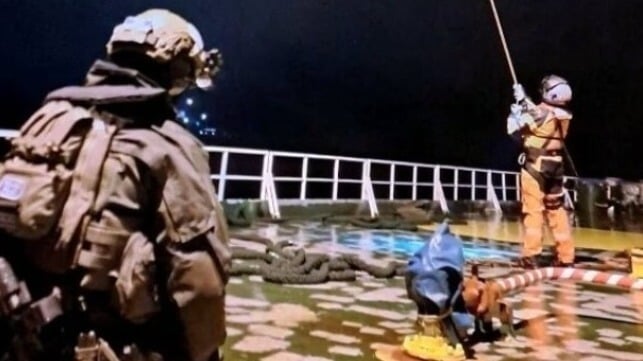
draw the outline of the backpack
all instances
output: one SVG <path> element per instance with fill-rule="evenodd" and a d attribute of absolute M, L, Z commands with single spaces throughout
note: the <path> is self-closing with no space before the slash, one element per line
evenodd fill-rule
<path fill-rule="evenodd" d="M 0 167 L 0 227 L 9 234 L 23 240 L 49 242 L 56 241 L 59 245 L 70 242 L 83 218 L 89 211 L 93 202 L 102 164 L 108 152 L 111 141 L 117 128 L 93 117 L 88 110 L 65 101 L 49 101 L 33 114 L 21 128 L 19 136 L 11 140 L 11 147 Z"/>
<path fill-rule="evenodd" d="M 49 272 L 60 274 L 81 266 L 85 272 L 80 287 L 91 290 L 113 289 L 115 307 L 125 319 L 135 323 L 142 323 L 161 308 L 158 302 L 159 282 L 176 305 L 191 356 L 196 360 L 206 359 L 225 340 L 225 321 L 224 300 L 230 262 L 227 228 L 209 173 L 208 156 L 197 139 L 172 121 L 139 129 L 122 128 L 120 123 L 88 105 L 155 98 L 163 89 L 110 85 L 62 88 L 49 94 L 43 106 L 31 116 L 11 143 L 11 148 L 0 165 L 0 229 L 26 243 L 32 263 Z M 151 211 L 163 222 L 159 229 L 149 232 L 139 214 L 128 217 L 104 206 L 108 203 L 106 188 L 119 190 L 126 183 L 130 185 L 149 182 L 160 186 L 153 186 L 151 198 L 161 200 Z M 138 179 L 135 169 L 140 163 L 149 171 L 150 179 Z M 138 203 L 138 199 L 126 199 L 133 208 L 145 208 L 151 205 Z M 159 279 L 158 266 L 159 254 L 163 254 L 164 272 Z M 127 194 L 145 197 L 147 192 L 136 189 Z M 122 175 L 122 179 L 113 180 L 115 174 Z"/>

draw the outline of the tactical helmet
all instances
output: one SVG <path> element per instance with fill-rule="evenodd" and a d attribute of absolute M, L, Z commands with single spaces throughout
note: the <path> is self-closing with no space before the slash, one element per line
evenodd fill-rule
<path fill-rule="evenodd" d="M 197 29 L 183 18 L 176 14 L 164 9 L 151 9 L 134 16 L 127 17 L 124 22 L 116 26 L 107 45 L 107 54 L 111 59 L 123 53 L 132 53 L 144 55 L 156 63 L 166 65 L 169 73 L 168 87 L 170 94 L 177 95 L 193 85 L 203 89 L 207 89 L 212 86 L 212 80 L 219 70 L 222 64 L 222 57 L 217 49 L 205 50 L 201 35 Z"/>
<path fill-rule="evenodd" d="M 555 75 L 548 75 L 541 80 L 541 93 L 543 101 L 550 104 L 557 105 L 566 105 L 572 98 L 572 91 L 567 81 L 562 77 Z"/>

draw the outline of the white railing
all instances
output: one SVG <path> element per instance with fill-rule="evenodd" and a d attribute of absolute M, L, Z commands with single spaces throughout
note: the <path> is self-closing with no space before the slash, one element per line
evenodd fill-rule
<path fill-rule="evenodd" d="M 378 216 L 377 200 L 428 200 L 437 201 L 444 212 L 449 212 L 449 202 L 464 200 L 489 202 L 493 210 L 500 211 L 500 202 L 519 200 L 519 173 L 508 171 L 384 160 L 242 148 L 215 146 L 205 146 L 210 155 L 211 178 L 216 185 L 219 199 L 232 201 L 244 199 L 266 201 L 272 218 L 280 218 L 279 205 L 292 201 L 322 202 L 357 201 L 367 202 L 372 217 Z M 566 190 L 565 198 L 568 205 L 572 206 L 577 197 L 573 190 Z M 0 137 L 10 138 L 16 135 L 15 131 L 0 129 Z"/>
<path fill-rule="evenodd" d="M 437 201 L 444 212 L 449 212 L 449 201 L 469 200 L 474 201 L 488 201 L 494 210 L 500 211 L 500 202 L 519 200 L 519 173 L 508 171 L 372 159 L 290 152 L 215 146 L 205 146 L 210 155 L 213 173 L 211 177 L 217 186 L 219 198 L 228 200 L 249 199 L 260 199 L 268 202 L 269 209 L 274 218 L 279 216 L 279 204 L 293 200 L 313 202 L 318 201 L 367 201 L 372 216 L 378 215 L 377 200 L 428 200 Z M 230 194 L 227 190 L 234 182 L 260 182 L 259 193 L 246 195 Z M 231 172 L 231 164 L 248 164 L 253 163 L 262 164 L 261 170 L 253 174 L 239 171 Z M 568 206 L 572 206 L 577 197 L 573 190 L 565 190 L 565 196 Z M 318 189 L 311 191 L 314 185 L 327 185 Z M 288 184 L 294 186 L 289 190 L 285 189 Z M 313 163 L 317 171 L 311 170 Z M 351 184 L 356 187 L 350 192 Z"/>

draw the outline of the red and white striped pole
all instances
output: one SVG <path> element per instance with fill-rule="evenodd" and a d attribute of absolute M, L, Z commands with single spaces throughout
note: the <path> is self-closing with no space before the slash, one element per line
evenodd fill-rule
<path fill-rule="evenodd" d="M 643 278 L 637 278 L 624 274 L 604 272 L 593 270 L 569 268 L 564 268 L 549 267 L 540 269 L 530 270 L 521 274 L 493 280 L 492 282 L 497 283 L 502 291 L 509 292 L 524 288 L 547 280 L 571 280 L 589 283 L 599 285 L 611 286 L 632 291 L 639 291 L 643 290 Z"/>

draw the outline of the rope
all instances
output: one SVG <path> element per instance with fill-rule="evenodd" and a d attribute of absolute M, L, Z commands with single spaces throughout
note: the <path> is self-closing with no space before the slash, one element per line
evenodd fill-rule
<path fill-rule="evenodd" d="M 586 269 L 570 268 L 547 267 L 539 269 L 530 270 L 521 274 L 499 279 L 491 280 L 499 285 L 501 290 L 505 292 L 509 292 L 521 289 L 545 280 L 573 280 L 598 285 L 612 286 L 632 291 L 636 291 L 643 290 L 643 279 L 638 279 L 628 275 L 609 272 L 604 272 Z"/>
<path fill-rule="evenodd" d="M 356 271 L 363 271 L 376 278 L 391 278 L 404 276 L 406 269 L 406 263 L 390 261 L 387 266 L 381 267 L 369 264 L 355 255 L 343 255 L 332 258 L 325 254 L 306 253 L 304 249 L 286 250 L 285 248 L 294 245 L 286 240 L 275 243 L 268 239 L 259 236 L 243 235 L 233 235 L 234 238 L 262 244 L 266 247 L 264 252 L 255 251 L 237 247 L 231 247 L 233 263 L 230 272 L 230 276 L 259 275 L 266 282 L 281 284 L 317 284 L 332 281 L 343 281 L 350 282 L 356 280 Z"/>
<path fill-rule="evenodd" d="M 495 21 L 500 37 L 503 47 L 505 55 L 511 74 L 514 84 L 518 84 L 517 78 L 506 40 L 501 22 L 496 8 L 494 0 L 489 0 L 491 6 Z M 574 176 L 578 178 L 579 176 L 572 158 L 563 140 L 563 146 L 564 152 Z"/>
<path fill-rule="evenodd" d="M 566 145 L 564 141 L 560 143 L 562 143 L 564 152 L 568 161 L 573 174 L 576 178 L 580 178 L 579 174 L 576 169 L 575 164 L 573 160 L 569 151 L 568 150 Z"/>
<path fill-rule="evenodd" d="M 518 84 L 517 78 L 510 55 L 506 40 L 504 34 L 503 29 L 499 17 L 495 4 L 494 0 L 489 0 L 491 5 L 495 20 L 501 40 L 505 54 L 510 70 L 511 74 L 514 84 Z"/>
<path fill-rule="evenodd" d="M 500 36 L 504 51 L 514 84 L 518 84 L 517 78 L 506 40 L 501 22 L 496 8 L 494 0 L 489 0 L 490 2 L 496 25 Z M 563 146 L 564 152 L 568 161 L 574 176 L 578 178 L 579 176 L 572 158 L 563 140 Z"/>
<path fill-rule="evenodd" d="M 376 278 L 386 278 L 403 277 L 406 272 L 406 263 L 393 261 L 382 267 L 369 264 L 356 255 L 340 255 L 332 258 L 325 254 L 308 253 L 303 248 L 284 249 L 295 245 L 288 241 L 274 242 L 270 239 L 254 235 L 234 234 L 232 238 L 263 244 L 265 251 L 256 251 L 238 247 L 231 247 L 233 262 L 231 276 L 260 275 L 266 282 L 286 284 L 313 284 L 331 281 L 356 281 L 356 271 L 363 271 Z M 578 264 L 576 268 L 561 268 L 549 267 L 533 270 L 524 271 L 515 261 L 498 259 L 469 259 L 466 263 L 472 274 L 478 276 L 478 267 L 506 268 L 510 271 L 523 271 L 519 274 L 501 278 L 489 279 L 490 282 L 497 282 L 503 291 L 514 291 L 545 280 L 568 279 L 602 285 L 614 286 L 631 290 L 643 290 L 643 279 L 637 279 L 614 271 L 628 272 L 627 268 L 612 261 L 600 264 Z"/>

